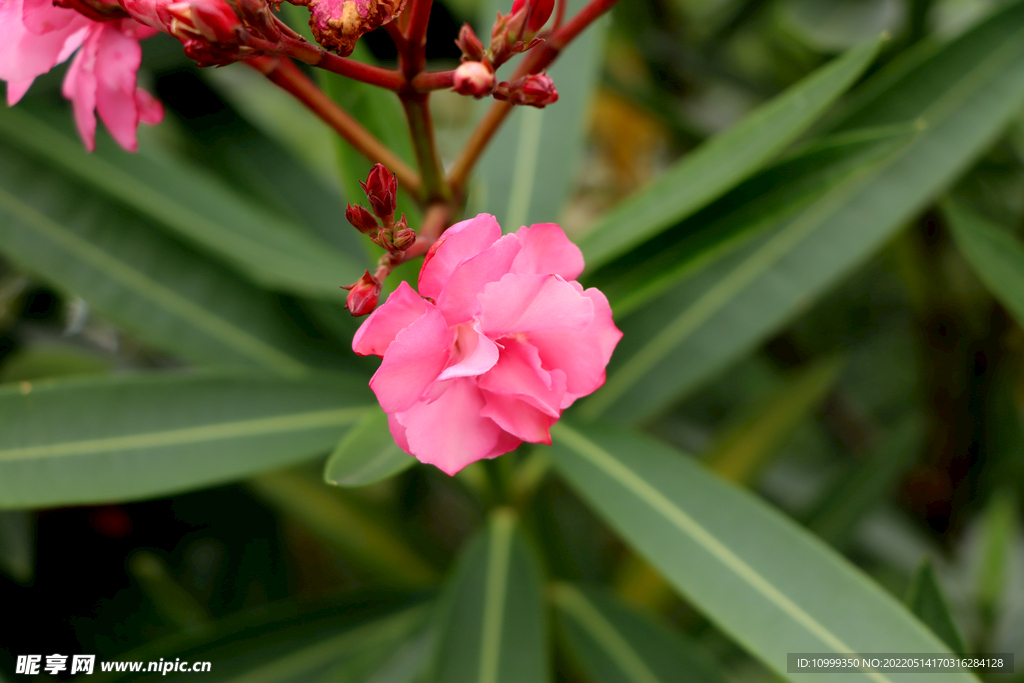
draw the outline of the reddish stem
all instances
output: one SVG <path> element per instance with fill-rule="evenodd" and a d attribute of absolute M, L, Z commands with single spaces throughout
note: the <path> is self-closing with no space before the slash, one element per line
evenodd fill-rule
<path fill-rule="evenodd" d="M 567 0 L 558 0 L 557 5 L 556 14 L 552 28 L 552 30 L 557 30 L 562 25 L 567 5 Z"/>
<path fill-rule="evenodd" d="M 385 24 L 384 28 L 385 30 L 391 38 L 399 55 L 406 53 L 408 43 L 397 21 L 392 21 Z"/>
<path fill-rule="evenodd" d="M 426 37 L 432 5 L 432 0 L 411 0 L 410 16 L 407 30 L 405 34 L 408 44 L 408 48 L 403 60 L 403 68 L 407 79 L 411 80 L 425 68 L 425 55 Z"/>
<path fill-rule="evenodd" d="M 527 54 L 510 80 L 541 71 L 550 65 L 567 45 L 594 21 L 618 2 L 618 0 L 593 0 L 568 22 L 550 33 L 542 44 Z M 447 179 L 454 195 L 458 195 L 491 138 L 511 111 L 512 105 L 505 102 L 495 102 L 477 126 L 459 157 L 455 162 Z"/>
<path fill-rule="evenodd" d="M 418 174 L 346 112 L 312 82 L 286 57 L 271 57 L 263 56 L 244 60 L 247 64 L 263 73 L 274 83 L 291 94 L 322 120 L 329 125 L 361 154 L 372 162 L 380 163 L 396 174 L 400 186 L 415 196 L 419 194 L 421 181 Z"/>
<path fill-rule="evenodd" d="M 435 90 L 446 89 L 453 87 L 454 81 L 454 70 L 447 71 L 427 72 L 422 72 L 418 74 L 411 80 L 410 84 L 414 92 L 423 93 Z"/>

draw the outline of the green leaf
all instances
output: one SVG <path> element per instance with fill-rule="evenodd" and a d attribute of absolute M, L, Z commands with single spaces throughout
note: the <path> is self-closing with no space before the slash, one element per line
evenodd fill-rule
<path fill-rule="evenodd" d="M 905 5 L 898 0 L 783 0 L 775 9 L 783 27 L 800 37 L 811 47 L 823 52 L 839 51 L 879 35 L 883 32 L 896 33 L 905 18 Z"/>
<path fill-rule="evenodd" d="M 132 155 L 118 152 L 116 162 L 100 153 L 89 154 L 78 141 L 67 137 L 21 108 L 0 110 L 0 137 L 5 142 L 58 169 L 72 179 L 122 204 L 161 227 L 212 253 L 240 270 L 256 283 L 296 294 L 341 299 L 345 297 L 339 286 L 356 278 L 362 270 L 362 259 L 345 254 L 294 225 L 260 209 L 203 169 L 166 157 L 154 156 L 155 152 Z"/>
<path fill-rule="evenodd" d="M 876 57 L 879 41 L 873 41 L 852 50 L 809 76 L 775 99 L 759 108 L 739 123 L 711 140 L 678 162 L 647 188 L 609 212 L 579 242 L 589 269 L 593 269 L 654 236 L 716 199 L 760 168 L 810 127 L 827 108 L 855 82 Z"/>
<path fill-rule="evenodd" d="M 379 411 L 372 411 L 343 438 L 325 465 L 324 478 L 327 483 L 351 487 L 372 484 L 398 474 L 416 463 L 416 459 L 404 452 L 396 443 L 389 430 L 387 415 Z"/>
<path fill-rule="evenodd" d="M 803 369 L 780 387 L 754 406 L 716 438 L 704 460 L 708 467 L 727 479 L 741 483 L 751 483 L 771 458 L 792 436 L 834 384 L 843 366 L 843 358 L 828 358 Z"/>
<path fill-rule="evenodd" d="M 882 162 L 915 132 L 911 124 L 872 129 L 833 136 L 797 151 L 745 181 L 708 206 L 659 235 L 658 239 L 644 244 L 586 276 L 586 285 L 597 287 L 607 295 L 617 316 L 627 315 L 678 283 L 767 232 L 829 192 L 868 172 Z"/>
<path fill-rule="evenodd" d="M 630 430 L 594 427 L 585 434 L 562 422 L 553 428 L 554 446 L 550 449 L 555 466 L 569 484 L 627 543 L 656 568 L 676 590 L 744 648 L 786 679 L 804 681 L 800 675 L 787 673 L 787 653 L 945 652 L 946 648 L 897 601 L 832 550 L 761 500 L 709 474 L 700 464 L 660 442 Z M 886 674 L 818 674 L 815 680 L 854 683 L 871 680 L 881 683 L 893 680 Z M 950 673 L 943 683 L 977 682 L 969 673 Z"/>
<path fill-rule="evenodd" d="M 485 205 L 487 212 L 495 214 L 505 231 L 516 231 L 520 226 L 558 220 L 578 172 L 590 108 L 599 80 L 604 39 L 609 20 L 601 19 L 590 27 L 565 50 L 547 72 L 558 88 L 559 98 L 557 104 L 542 109 L 516 107 L 491 142 L 480 161 L 478 172 L 479 181 L 472 186 L 473 192 L 484 195 L 470 200 L 474 205 Z M 485 23 L 490 24 L 497 11 L 507 12 L 509 6 L 505 0 L 491 1 L 481 15 Z M 586 0 L 567 0 L 566 16 L 571 17 L 586 5 Z M 502 74 L 513 71 L 518 61 L 504 66 Z"/>
<path fill-rule="evenodd" d="M 48 344 L 32 346 L 6 357 L 0 370 L 0 382 L 5 383 L 54 377 L 103 374 L 111 370 L 113 363 L 112 359 L 76 347 Z"/>
<path fill-rule="evenodd" d="M 853 114 L 847 123 L 871 129 L 918 120 L 919 132 L 881 162 L 839 184 L 786 223 L 696 275 L 683 286 L 651 302 L 642 313 L 622 321 L 624 341 L 609 368 L 606 386 L 582 406 L 587 420 L 609 415 L 622 421 L 647 416 L 697 386 L 791 319 L 829 286 L 864 260 L 897 229 L 925 206 L 991 144 L 1024 100 L 1024 5 L 1018 1 L 923 63 L 915 65 L 863 114 Z"/>
<path fill-rule="evenodd" d="M 401 586 L 418 587 L 435 584 L 439 578 L 436 570 L 423 559 L 403 537 L 376 516 L 361 508 L 347 491 L 329 488 L 321 482 L 293 472 L 274 472 L 253 478 L 248 482 L 258 495 L 300 521 L 329 544 L 372 573 L 377 581 Z"/>
<path fill-rule="evenodd" d="M 33 578 L 35 561 L 35 527 L 32 513 L 28 511 L 12 510 L 0 511 L 0 570 L 19 583 L 28 583 Z"/>
<path fill-rule="evenodd" d="M 1020 324 L 1024 324 L 1024 246 L 1011 233 L 975 213 L 963 204 L 951 200 L 943 203 L 942 207 L 957 246 L 981 281 Z"/>
<path fill-rule="evenodd" d="M 146 375 L 24 383 L 0 387 L 0 469 L 0 508 L 35 507 L 140 499 L 214 484 L 311 457 L 330 449 L 349 426 L 361 419 L 373 402 L 364 380 L 340 376 L 298 381 L 256 376 L 201 373 L 194 374 Z"/>
<path fill-rule="evenodd" d="M 816 507 L 807 516 L 807 527 L 819 537 L 833 545 L 842 546 L 848 539 L 855 526 L 871 509 L 892 493 L 899 479 L 918 457 L 924 433 L 923 426 L 916 417 L 910 417 L 883 437 L 880 444 L 868 458 L 851 466 L 838 477 L 834 485 L 825 491 Z"/>
<path fill-rule="evenodd" d="M 564 584 L 555 584 L 550 593 L 567 645 L 589 680 L 599 683 L 717 683 L 724 679 L 696 646 L 653 618 L 595 590 Z"/>
<path fill-rule="evenodd" d="M 88 189 L 57 175 L 0 141 L 0 251 L 27 270 L 60 289 L 79 295 L 106 317 L 156 347 L 196 362 L 264 368 L 283 375 L 298 376 L 308 371 L 304 363 L 294 357 L 307 352 L 293 340 L 285 321 L 267 295 L 230 272 L 155 231 L 149 224 Z"/>
<path fill-rule="evenodd" d="M 542 578 L 535 552 L 520 530 L 514 512 L 501 508 L 492 513 L 486 528 L 467 544 L 448 587 L 443 616 L 444 632 L 438 656 L 435 681 L 447 683 L 543 683 L 551 678 L 543 603 Z"/>
<path fill-rule="evenodd" d="M 986 627 L 992 627 L 1004 606 L 1004 599 L 1008 582 L 1011 555 L 1018 532 L 1018 507 L 1012 489 L 1002 489 L 993 494 L 985 511 L 982 524 L 982 539 L 979 545 L 977 580 L 977 599 L 980 614 Z"/>
<path fill-rule="evenodd" d="M 953 652 L 962 655 L 967 655 L 967 649 L 942 590 L 941 586 L 930 561 L 926 560 L 916 570 L 905 600 L 908 607 L 935 635 L 942 639 Z"/>

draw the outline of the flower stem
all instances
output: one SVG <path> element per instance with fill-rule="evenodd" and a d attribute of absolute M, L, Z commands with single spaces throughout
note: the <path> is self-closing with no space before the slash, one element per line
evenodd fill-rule
<path fill-rule="evenodd" d="M 429 109 L 429 94 L 411 94 L 401 96 L 402 102 L 410 128 L 410 132 L 422 179 L 422 202 L 426 204 L 436 201 L 448 201 L 452 195 L 445 180 L 443 168 L 437 150 Z"/>
<path fill-rule="evenodd" d="M 413 77 L 423 71 L 425 64 L 425 51 L 427 30 L 432 6 L 432 0 L 411 0 L 410 17 L 406 36 L 408 48 L 403 60 L 403 68 L 407 79 L 411 81 Z"/>
<path fill-rule="evenodd" d="M 553 31 L 545 38 L 544 43 L 528 53 L 513 76 L 512 80 L 533 73 L 538 73 L 550 65 L 566 47 L 575 38 L 594 21 L 618 2 L 618 0 L 593 0 L 568 22 Z M 510 113 L 513 106 L 505 102 L 495 102 L 473 132 L 463 151 L 456 160 L 448 177 L 449 186 L 456 196 L 460 193 L 471 172 L 490 140 Z"/>
<path fill-rule="evenodd" d="M 417 173 L 338 105 L 311 81 L 286 57 L 270 57 L 262 56 L 244 60 L 248 65 L 263 73 L 267 78 L 292 95 L 351 144 L 357 151 L 372 162 L 381 163 L 395 174 L 400 185 L 413 195 L 419 195 L 421 187 L 421 180 Z"/>

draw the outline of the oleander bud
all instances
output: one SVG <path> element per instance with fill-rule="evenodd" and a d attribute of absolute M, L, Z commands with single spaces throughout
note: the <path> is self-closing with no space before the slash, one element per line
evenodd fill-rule
<path fill-rule="evenodd" d="M 495 77 L 493 71 L 488 63 L 477 61 L 466 61 L 455 70 L 453 80 L 453 91 L 460 94 L 472 96 L 479 99 L 491 93 L 495 85 Z"/>
<path fill-rule="evenodd" d="M 387 170 L 382 164 L 377 163 L 371 170 L 365 183 L 359 182 L 367 196 L 374 214 L 378 217 L 391 220 L 397 207 L 397 179 L 395 175 Z"/>
<path fill-rule="evenodd" d="M 542 108 L 558 101 L 558 92 L 552 80 L 544 74 L 532 74 L 510 82 L 501 82 L 495 87 L 493 95 L 496 99 L 509 102 L 514 105 L 527 105 Z"/>
<path fill-rule="evenodd" d="M 482 43 L 468 23 L 464 23 L 455 42 L 462 52 L 462 61 L 478 62 L 483 60 L 486 52 Z"/>
<path fill-rule="evenodd" d="M 346 210 L 346 218 L 359 232 L 369 235 L 375 235 L 379 228 L 377 220 L 370 211 L 359 205 L 348 204 Z"/>
<path fill-rule="evenodd" d="M 369 314 L 376 308 L 381 291 L 381 282 L 367 271 L 359 280 L 351 285 L 341 287 L 349 291 L 346 302 L 346 307 L 353 316 L 357 317 Z"/>

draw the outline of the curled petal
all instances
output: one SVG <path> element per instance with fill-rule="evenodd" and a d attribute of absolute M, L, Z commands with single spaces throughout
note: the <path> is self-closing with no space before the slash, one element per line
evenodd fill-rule
<path fill-rule="evenodd" d="M 497 362 L 491 370 L 480 378 L 479 383 L 480 387 L 492 393 L 515 397 L 526 402 L 552 418 L 557 419 L 561 412 L 561 406 L 566 389 L 566 375 L 562 370 L 556 369 L 550 372 L 544 368 L 538 352 L 535 348 L 528 344 L 509 339 L 504 341 L 504 347 Z"/>
<path fill-rule="evenodd" d="M 514 235 L 506 235 L 478 254 L 462 261 L 454 270 L 437 299 L 437 305 L 451 326 L 473 319 L 481 310 L 480 296 L 488 284 L 500 280 L 508 271 L 521 248 L 521 244 Z"/>
<path fill-rule="evenodd" d="M 568 239 L 563 230 L 556 224 L 544 223 L 520 228 L 515 234 L 520 241 L 523 247 L 513 264 L 510 272 L 532 274 L 557 274 L 567 281 L 574 280 L 584 271 L 584 261 L 582 253 L 578 247 Z"/>
<path fill-rule="evenodd" d="M 549 415 L 517 397 L 484 391 L 485 405 L 481 412 L 482 416 L 491 419 L 503 430 L 520 441 L 551 444 L 550 427 L 558 418 Z"/>
<path fill-rule="evenodd" d="M 583 295 L 593 303 L 594 315 L 589 325 L 582 329 L 539 329 L 528 332 L 525 336 L 529 344 L 537 349 L 542 363 L 545 368 L 562 370 L 565 374 L 567 392 L 561 408 L 567 408 L 575 399 L 589 394 L 602 386 L 605 380 L 605 369 L 622 334 L 615 325 L 607 299 L 597 288 L 586 289 Z"/>
<path fill-rule="evenodd" d="M 418 289 L 422 296 L 437 299 L 456 267 L 462 262 L 478 254 L 490 246 L 501 237 L 501 229 L 493 215 L 481 214 L 474 218 L 463 221 L 448 228 L 431 247 L 424 259 L 418 282 Z"/>
<path fill-rule="evenodd" d="M 473 327 L 466 325 L 458 327 L 453 355 L 448 366 L 438 378 L 439 382 L 454 378 L 479 376 L 490 370 L 497 363 L 499 356 L 499 350 L 496 344 Z"/>
<path fill-rule="evenodd" d="M 96 109 L 101 119 L 120 146 L 129 151 L 138 151 L 136 133 L 140 119 L 136 96 L 137 73 L 141 64 L 142 50 L 136 37 L 120 30 L 112 24 L 107 24 L 100 29 L 96 43 L 95 71 L 96 85 Z"/>
<path fill-rule="evenodd" d="M 496 455 L 500 439 L 506 447 L 512 439 L 502 439 L 502 431 L 494 421 L 481 415 L 485 402 L 482 394 L 473 379 L 454 379 L 447 390 L 433 403 L 419 402 L 397 416 L 397 420 L 405 429 L 405 434 L 410 452 L 422 462 L 435 465 L 449 475 L 453 475 L 470 463 Z"/>
<path fill-rule="evenodd" d="M 8 0 L 0 3 L 0 80 L 18 84 L 23 93 L 26 88 L 23 83 L 47 72 L 56 65 L 66 60 L 74 50 L 78 48 L 86 38 L 86 30 L 93 22 L 72 10 L 52 6 L 30 5 L 27 9 L 21 0 Z M 26 10 L 30 14 L 31 27 L 25 24 Z M 9 88 L 8 100 L 21 98 L 12 98 Z M 52 26 L 51 30 L 42 30 Z"/>
<path fill-rule="evenodd" d="M 497 282 L 487 284 L 479 298 L 482 309 L 480 320 L 484 333 L 495 339 L 508 334 L 561 328 L 582 329 L 590 323 L 594 315 L 594 305 L 590 299 L 582 294 L 570 283 L 555 275 L 507 274 Z"/>
<path fill-rule="evenodd" d="M 407 327 L 426 313 L 432 306 L 416 293 L 404 280 L 380 307 L 376 309 L 359 328 L 353 339 L 353 350 L 360 355 L 375 355 L 383 357 L 386 351 L 399 332 Z"/>
<path fill-rule="evenodd" d="M 382 363 L 369 383 L 384 411 L 388 413 L 400 412 L 415 404 L 435 381 L 446 366 L 449 358 L 453 335 L 436 309 L 430 308 L 417 320 L 399 332 L 389 347 Z"/>

